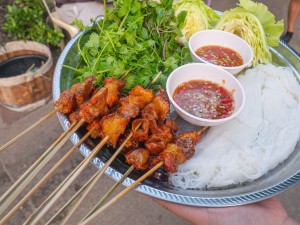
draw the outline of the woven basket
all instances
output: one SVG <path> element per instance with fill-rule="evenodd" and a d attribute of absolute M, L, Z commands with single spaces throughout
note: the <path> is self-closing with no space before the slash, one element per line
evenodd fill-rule
<path fill-rule="evenodd" d="M 35 55 L 46 59 L 42 65 L 34 71 L 28 70 L 13 76 L 7 76 L 0 71 L 0 103 L 4 106 L 15 111 L 23 111 L 32 110 L 42 105 L 46 104 L 50 97 L 52 89 L 52 81 L 54 69 L 52 56 L 49 48 L 45 45 L 36 42 L 28 41 L 27 42 L 21 41 L 8 42 L 4 47 L 0 47 L 0 64 L 8 60 L 25 57 L 29 55 Z"/>

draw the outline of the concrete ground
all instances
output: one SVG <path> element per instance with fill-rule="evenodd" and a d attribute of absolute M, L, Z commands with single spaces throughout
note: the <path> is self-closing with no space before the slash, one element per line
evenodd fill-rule
<path fill-rule="evenodd" d="M 56 116 L 53 116 L 42 125 L 37 128 L 3 152 L 0 157 L 0 195 L 2 195 L 21 175 L 56 139 L 61 134 L 63 130 Z M 108 210 L 99 216 L 90 224 L 117 225 L 150 225 L 154 224 L 173 225 L 185 225 L 189 223 L 157 205 L 132 190 L 130 193 Z M 80 162 L 84 158 L 77 150 L 63 165 L 26 203 L 11 219 L 7 224 L 22 224 L 25 220 L 36 208 L 63 180 Z M 14 112 L 0 106 L 0 146 L 28 127 L 48 112 L 54 109 L 51 100 L 49 103 L 31 112 Z M 71 219 L 69 224 L 76 224 L 79 220 L 92 206 L 115 182 L 109 178 L 104 176 L 93 191 L 93 193 L 84 201 Z M 296 185 L 278 196 L 291 217 L 300 223 L 300 185 Z M 44 224 L 59 207 L 63 203 L 67 201 L 85 182 L 90 176 L 96 172 L 96 168 L 92 165 L 89 165 L 61 198 L 40 222 L 40 224 Z M 288 3 L 280 0 L 263 0 L 262 2 L 268 6 L 275 15 L 277 19 L 286 19 Z M 28 186 L 21 196 L 24 196 L 43 175 L 72 147 L 72 143 L 68 141 L 54 158 Z M 220 1 L 213 1 L 212 7 L 217 10 L 223 11 L 235 6 L 236 1 L 230 0 L 224 0 Z M 290 44 L 298 51 L 300 51 L 300 18 L 298 18 L 294 37 Z M 53 224 L 59 224 L 63 216 L 62 216 Z"/>

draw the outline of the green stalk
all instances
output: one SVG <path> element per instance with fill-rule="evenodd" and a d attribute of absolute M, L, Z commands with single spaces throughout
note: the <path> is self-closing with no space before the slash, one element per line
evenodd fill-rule
<path fill-rule="evenodd" d="M 82 51 L 80 47 L 80 42 L 83 35 L 81 35 L 78 40 L 77 43 L 78 52 L 80 53 L 87 66 L 90 67 L 90 65 L 88 61 L 84 55 L 85 54 L 81 54 Z"/>
<path fill-rule="evenodd" d="M 103 52 L 108 45 L 108 42 L 103 48 L 97 58 L 93 66 L 92 71 L 94 74 L 95 67 L 99 60 Z"/>
<path fill-rule="evenodd" d="M 112 46 L 115 52 L 116 52 L 116 49 L 112 40 L 108 32 L 106 30 L 105 33 L 111 43 Z"/>
<path fill-rule="evenodd" d="M 130 6 L 130 8 L 125 16 L 122 21 L 119 27 L 118 32 L 120 31 L 124 24 L 130 12 L 131 8 Z M 132 2 L 133 1 L 129 2 L 132 3 Z"/>
<path fill-rule="evenodd" d="M 70 69 L 79 73 L 82 73 L 82 71 L 70 66 L 63 64 L 65 65 L 61 65 L 64 67 Z"/>

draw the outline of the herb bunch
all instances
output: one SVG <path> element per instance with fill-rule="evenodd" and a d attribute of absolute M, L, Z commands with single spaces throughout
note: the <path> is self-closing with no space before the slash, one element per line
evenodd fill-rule
<path fill-rule="evenodd" d="M 124 0 L 116 0 L 112 9 L 105 9 L 105 15 L 104 19 L 98 21 L 94 21 L 94 25 L 88 28 L 83 32 L 83 36 L 88 34 L 88 40 L 83 44 L 84 37 L 80 37 L 77 44 L 81 58 L 75 68 L 68 67 L 74 70 L 74 77 L 76 81 L 82 81 L 88 76 L 92 74 L 97 77 L 97 84 L 101 84 L 104 78 L 109 77 L 115 77 L 119 78 L 126 73 L 129 73 L 124 79 L 127 84 L 124 90 L 128 90 L 138 84 L 146 87 L 159 71 L 163 72 L 156 84 L 165 88 L 165 83 L 168 76 L 172 70 L 185 63 L 191 61 L 190 54 L 187 46 L 182 46 L 175 42 L 176 37 L 181 36 L 179 28 L 184 19 L 184 15 L 175 16 L 172 6 L 173 0 L 161 0 L 160 3 L 154 1 Z"/>

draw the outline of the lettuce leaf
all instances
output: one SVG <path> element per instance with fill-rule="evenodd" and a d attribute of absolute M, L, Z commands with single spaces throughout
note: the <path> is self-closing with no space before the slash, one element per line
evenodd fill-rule
<path fill-rule="evenodd" d="M 236 8 L 226 11 L 221 15 L 220 20 L 217 24 L 215 28 L 221 30 L 227 31 L 235 34 L 239 36 L 249 43 L 252 48 L 254 52 L 254 57 L 252 63 L 253 67 L 259 63 L 263 63 L 266 64 L 272 61 L 272 56 L 270 51 L 269 46 L 278 46 L 280 37 L 284 29 L 284 25 L 282 20 L 276 22 L 274 16 L 263 3 L 256 3 L 250 0 L 240 0 L 240 4 Z"/>
<path fill-rule="evenodd" d="M 209 29 L 216 25 L 216 24 L 219 19 L 219 15 L 215 12 L 202 1 L 200 0 L 173 0 L 173 8 L 180 25 L 180 30 L 183 36 L 178 37 L 177 40 L 178 42 L 183 44 L 187 42 L 190 37 L 196 32 L 202 30 Z"/>

